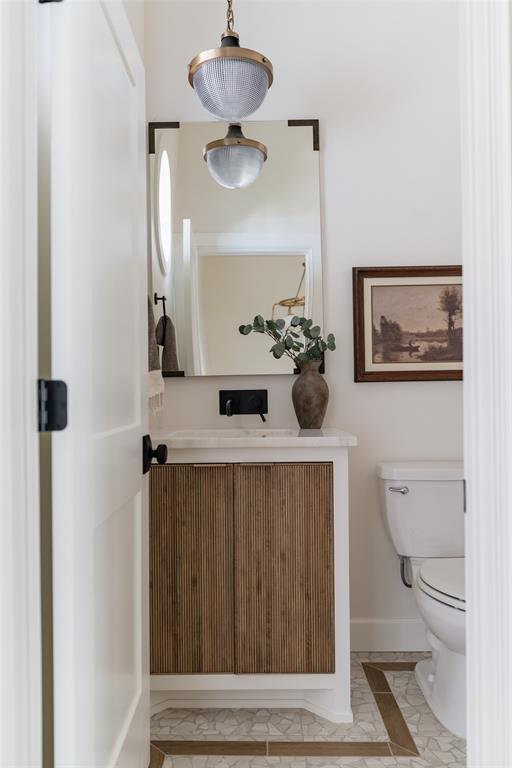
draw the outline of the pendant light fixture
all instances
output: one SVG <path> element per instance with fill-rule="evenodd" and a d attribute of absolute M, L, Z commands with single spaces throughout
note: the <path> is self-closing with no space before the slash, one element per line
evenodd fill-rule
<path fill-rule="evenodd" d="M 256 111 L 261 105 L 273 81 L 273 70 L 271 62 L 263 55 L 255 51 L 240 47 L 239 36 L 234 30 L 234 18 L 231 0 L 227 0 L 227 28 L 221 38 L 221 47 L 205 51 L 196 56 L 189 65 L 189 82 L 196 92 L 202 105 L 209 113 L 222 120 L 234 122 L 244 119 Z"/>
<path fill-rule="evenodd" d="M 267 158 L 267 149 L 265 145 L 255 140 L 248 139 L 243 135 L 240 123 L 230 124 L 225 138 L 210 142 L 204 147 L 203 157 L 207 164 L 210 174 L 218 184 L 228 189 L 236 189 L 246 187 L 253 183 L 258 176 Z"/>

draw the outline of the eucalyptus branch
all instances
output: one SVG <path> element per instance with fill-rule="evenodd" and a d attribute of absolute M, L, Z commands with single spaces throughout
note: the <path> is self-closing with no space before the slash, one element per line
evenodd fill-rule
<path fill-rule="evenodd" d="M 248 335 L 252 332 L 262 333 L 268 336 L 275 342 L 270 350 L 275 358 L 279 359 L 286 354 L 298 367 L 302 363 L 312 360 L 321 360 L 326 350 L 334 351 L 336 347 L 334 334 L 328 334 L 325 340 L 321 335 L 320 327 L 314 325 L 312 320 L 303 317 L 293 316 L 287 326 L 283 318 L 275 320 L 264 320 L 261 315 L 257 315 L 252 323 L 239 326 L 239 332 L 243 335 Z"/>

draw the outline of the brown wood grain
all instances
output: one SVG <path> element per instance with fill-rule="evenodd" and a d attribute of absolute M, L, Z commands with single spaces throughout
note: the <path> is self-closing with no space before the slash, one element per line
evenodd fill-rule
<path fill-rule="evenodd" d="M 365 363 L 364 297 L 364 278 L 379 277 L 450 277 L 462 275 L 462 267 L 458 265 L 440 265 L 436 266 L 355 267 L 353 269 L 353 319 L 354 341 L 354 382 L 373 382 L 443 380 L 462 380 L 463 372 L 459 370 L 403 371 L 367 371 Z"/>
<path fill-rule="evenodd" d="M 407 757 L 418 756 L 419 754 L 417 749 L 413 752 L 399 745 L 390 742 L 389 744 L 391 752 L 393 756 L 400 756 Z"/>
<path fill-rule="evenodd" d="M 376 667 L 369 664 L 363 664 L 363 668 L 370 687 L 373 693 L 390 693 L 391 691 L 384 672 Z"/>
<path fill-rule="evenodd" d="M 416 661 L 406 661 L 402 662 L 398 661 L 393 661 L 389 662 L 364 662 L 362 666 L 366 668 L 371 667 L 384 671 L 414 671 L 417 663 Z"/>
<path fill-rule="evenodd" d="M 152 466 L 150 478 L 150 636 L 151 672 L 156 674 L 179 673 L 211 673 L 234 672 L 233 509 L 233 466 L 170 465 Z"/>
<path fill-rule="evenodd" d="M 334 741 L 292 742 L 282 741 L 278 742 L 268 741 L 268 756 L 283 756 L 292 757 L 296 756 L 323 757 L 390 757 L 390 748 L 387 742 L 378 742 Z"/>
<path fill-rule="evenodd" d="M 162 768 L 166 755 L 155 745 L 151 742 L 150 749 L 150 761 L 149 768 Z"/>
<path fill-rule="evenodd" d="M 235 492 L 235 667 L 237 673 L 329 673 L 334 671 L 333 510 L 333 490 L 332 467 L 330 463 L 307 464 L 236 465 L 234 470 Z"/>
<path fill-rule="evenodd" d="M 267 745 L 266 741 L 246 741 L 204 740 L 198 739 L 196 740 L 183 740 L 161 741 L 156 742 L 159 750 L 168 755 L 223 755 L 258 756 L 267 755 Z"/>
<path fill-rule="evenodd" d="M 418 755 L 419 753 L 398 705 L 394 696 L 392 693 L 374 693 L 374 697 L 385 725 L 391 743 L 395 744 L 413 754 Z"/>

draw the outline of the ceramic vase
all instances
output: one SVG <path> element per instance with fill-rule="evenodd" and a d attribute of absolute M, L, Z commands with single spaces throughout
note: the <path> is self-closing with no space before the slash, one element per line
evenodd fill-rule
<path fill-rule="evenodd" d="M 296 415 L 301 429 L 321 429 L 329 400 L 329 391 L 327 383 L 319 371 L 321 360 L 303 362 L 299 364 L 300 372 L 292 387 L 292 399 Z"/>

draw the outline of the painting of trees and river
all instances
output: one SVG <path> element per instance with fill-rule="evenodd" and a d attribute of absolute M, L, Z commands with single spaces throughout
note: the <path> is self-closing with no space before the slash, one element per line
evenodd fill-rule
<path fill-rule="evenodd" d="M 462 296 L 462 286 L 457 284 L 433 285 L 388 285 L 372 286 L 372 358 L 374 363 L 462 363 L 463 339 Z"/>

